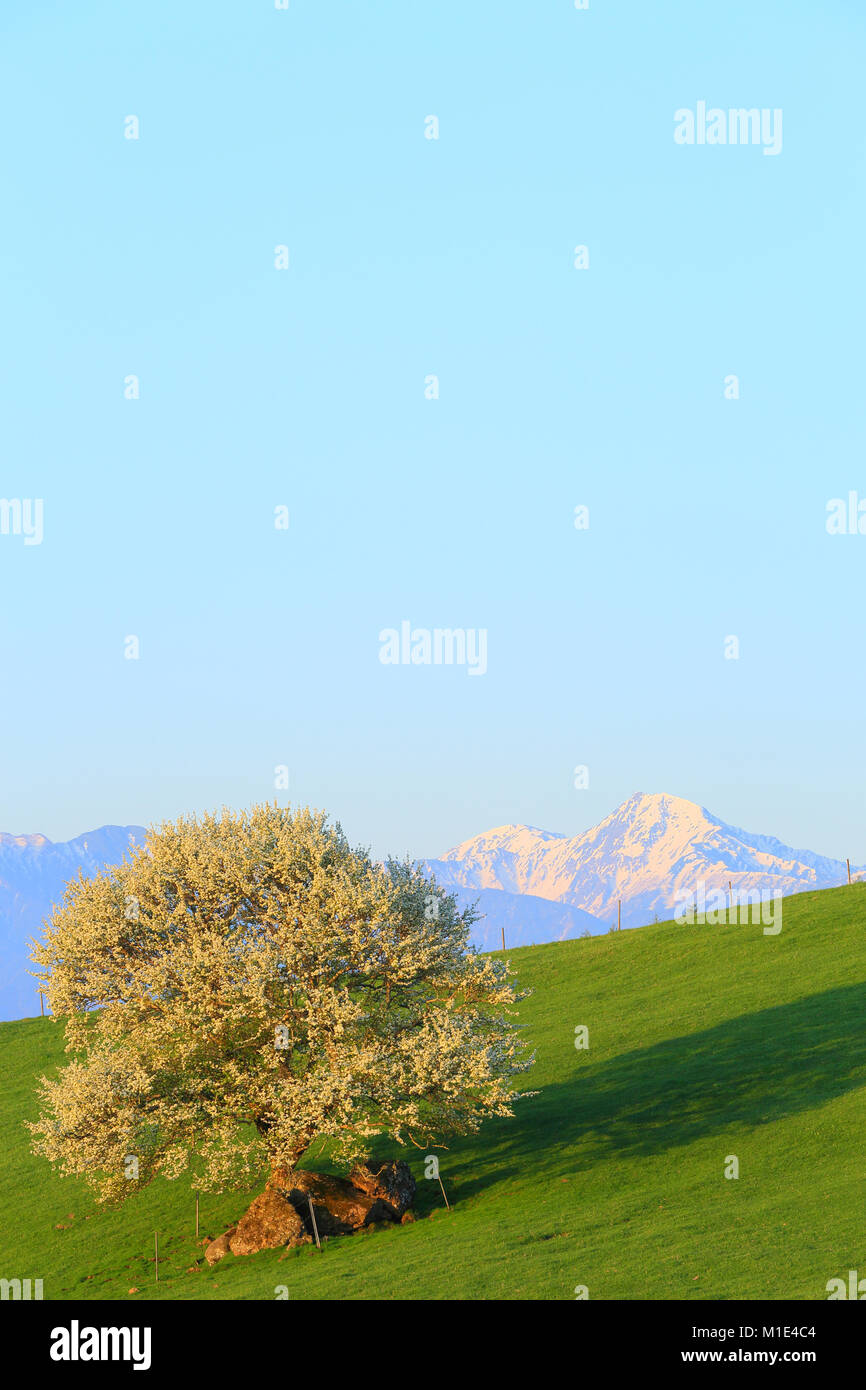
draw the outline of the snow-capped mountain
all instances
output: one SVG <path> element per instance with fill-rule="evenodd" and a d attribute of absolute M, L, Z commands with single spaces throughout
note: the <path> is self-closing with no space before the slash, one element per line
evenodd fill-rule
<path fill-rule="evenodd" d="M 618 899 L 622 901 L 622 926 L 635 926 L 672 917 L 680 891 L 694 891 L 701 879 L 708 889 L 727 889 L 729 881 L 741 892 L 779 889 L 784 894 L 837 885 L 847 880 L 846 863 L 785 846 L 773 837 L 755 835 L 726 824 L 696 803 L 665 794 L 635 794 L 598 825 L 573 838 L 526 826 L 508 824 L 480 834 L 425 865 L 444 886 L 461 890 L 500 889 L 512 894 L 527 894 L 584 909 L 608 927 L 616 920 Z"/>
<path fill-rule="evenodd" d="M 39 933 L 43 919 L 50 914 L 52 905 L 61 901 L 66 881 L 77 877 L 80 868 L 89 878 L 106 864 L 118 864 L 131 844 L 143 842 L 146 832 L 141 826 L 108 826 L 86 833 L 69 841 L 54 843 L 41 834 L 15 835 L 0 832 L 0 1018 L 9 1019 L 31 1016 L 40 1012 L 36 981 L 26 972 L 34 968 L 29 959 L 29 939 Z"/>

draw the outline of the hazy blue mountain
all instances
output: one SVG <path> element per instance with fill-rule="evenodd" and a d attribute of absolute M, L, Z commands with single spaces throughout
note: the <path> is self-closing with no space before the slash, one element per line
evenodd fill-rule
<path fill-rule="evenodd" d="M 609 925 L 579 908 L 528 894 L 519 894 L 493 888 L 469 888 L 448 882 L 437 873 L 437 880 L 453 894 L 462 908 L 475 903 L 477 911 L 484 915 L 472 927 L 471 942 L 481 951 L 501 950 L 501 933 L 504 928 L 507 948 L 568 939 L 587 934 L 594 935 L 605 933 Z"/>
<path fill-rule="evenodd" d="M 41 834 L 15 835 L 0 832 L 0 1017 L 4 1020 L 39 1015 L 40 1007 L 35 980 L 26 972 L 34 967 L 28 958 L 30 937 L 39 934 L 43 919 L 50 914 L 52 904 L 61 902 L 66 881 L 77 877 L 79 870 L 91 878 L 105 865 L 119 863 L 130 844 L 144 841 L 145 830 L 138 826 L 104 826 L 69 841 L 54 843 Z"/>

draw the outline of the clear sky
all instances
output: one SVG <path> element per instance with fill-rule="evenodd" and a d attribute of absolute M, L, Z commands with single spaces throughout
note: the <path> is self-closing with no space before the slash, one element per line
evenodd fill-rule
<path fill-rule="evenodd" d="M 509 821 L 577 834 L 637 790 L 687 796 L 739 826 L 866 863 L 863 609 L 866 536 L 826 533 L 827 501 L 865 490 L 863 392 L 864 69 L 866 12 L 860 0 L 594 1 L 582 12 L 569 0 L 292 0 L 284 12 L 268 0 L 150 0 L 145 4 L 4 1 L 0 18 L 2 498 L 44 500 L 43 543 L 0 534 L 2 751 L 0 829 L 66 838 L 105 822 L 147 824 L 182 812 L 275 798 L 325 807 L 375 852 L 433 856 L 475 832 Z M 402 623 L 487 632 L 487 667 L 382 664 L 379 633 Z M 675 111 L 707 107 L 782 110 L 783 148 L 675 143 Z M 575 506 L 589 506 L 589 530 L 574 529 Z M 589 269 L 574 269 L 576 245 L 589 247 Z M 289 791 L 274 789 L 278 765 L 289 767 Z M 589 767 L 589 788 L 574 788 L 575 766 Z M 725 399 L 727 376 L 739 377 L 739 399 Z M 139 659 L 125 659 L 126 637 L 139 638 Z M 740 659 L 725 659 L 727 637 L 739 638 Z"/>

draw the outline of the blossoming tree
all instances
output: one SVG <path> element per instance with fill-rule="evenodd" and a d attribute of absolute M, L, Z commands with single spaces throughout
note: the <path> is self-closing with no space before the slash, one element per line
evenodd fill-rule
<path fill-rule="evenodd" d="M 250 1183 L 268 1170 L 293 1167 L 315 1140 L 330 1141 L 332 1155 L 347 1163 L 364 1157 L 376 1135 L 426 1148 L 477 1129 L 485 1117 L 513 1115 L 516 1077 L 533 1064 L 514 1017 L 518 994 L 506 962 L 477 955 L 467 944 L 473 915 L 410 863 L 376 864 L 321 813 L 266 805 L 243 812 L 181 819 L 152 831 L 121 865 L 72 882 L 32 953 L 53 1016 L 65 1026 L 68 1060 L 55 1079 L 41 1078 L 41 1117 L 32 1125 L 33 1147 L 67 1173 L 85 1175 L 102 1200 L 122 1198 L 160 1173 L 172 1179 L 191 1167 L 197 1187 L 216 1191 Z"/>

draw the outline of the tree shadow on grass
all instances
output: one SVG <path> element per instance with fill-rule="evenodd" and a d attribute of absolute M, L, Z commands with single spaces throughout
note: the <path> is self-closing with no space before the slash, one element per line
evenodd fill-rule
<path fill-rule="evenodd" d="M 570 1079 L 545 1086 L 539 1095 L 517 1103 L 514 1119 L 486 1125 L 479 1136 L 486 1143 L 483 1173 L 460 1172 L 460 1196 L 471 1196 L 505 1177 L 527 1176 L 539 1163 L 550 1176 L 570 1175 L 604 1158 L 658 1155 L 739 1124 L 757 1126 L 808 1110 L 866 1084 L 866 983 L 858 983 L 729 1020 L 712 1028 L 633 1050 L 606 1061 L 593 1062 L 592 1052 L 574 1053 Z M 564 1028 L 563 1049 L 571 1044 Z"/>

